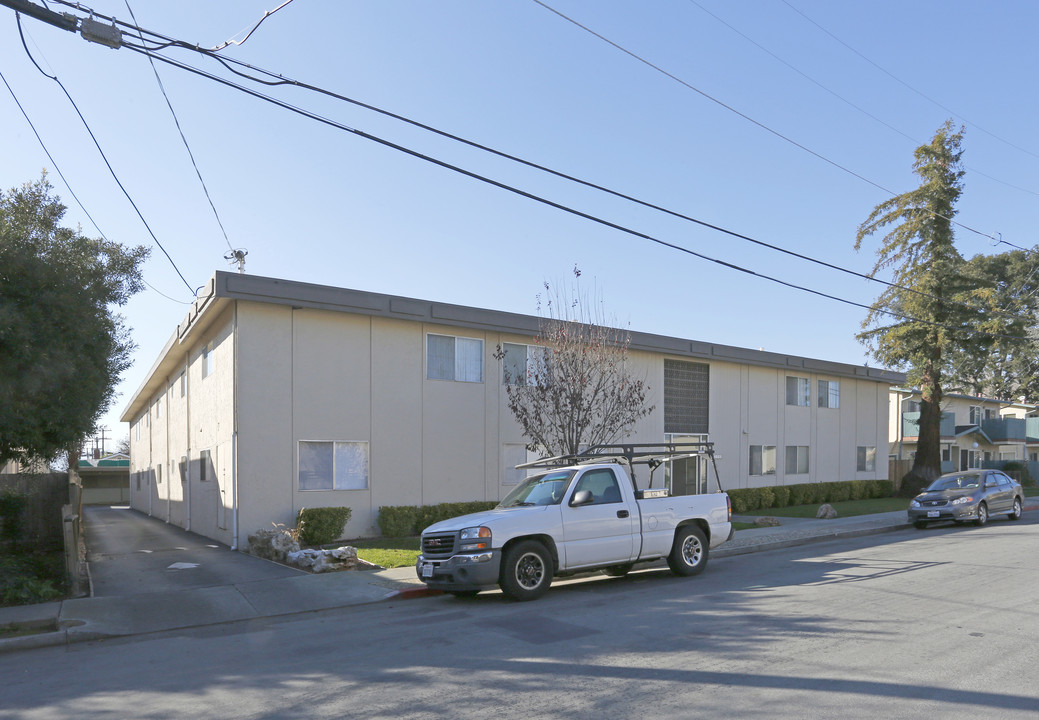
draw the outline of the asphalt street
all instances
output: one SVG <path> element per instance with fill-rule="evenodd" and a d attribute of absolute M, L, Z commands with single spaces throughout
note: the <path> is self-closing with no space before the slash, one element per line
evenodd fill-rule
<path fill-rule="evenodd" d="M 1039 705 L 1039 608 L 1039 512 L 1016 523 L 997 520 L 984 527 L 948 526 L 831 540 L 714 560 L 702 576 L 681 579 L 659 570 L 636 572 L 625 578 L 591 578 L 559 585 L 537 603 L 508 603 L 496 592 L 463 601 L 443 596 L 380 603 L 165 632 L 131 639 L 93 642 L 0 655 L 0 677 L 5 678 L 0 718 L 220 717 L 229 718 L 349 717 L 354 718 L 631 718 L 749 717 L 810 718 L 1036 718 Z"/>

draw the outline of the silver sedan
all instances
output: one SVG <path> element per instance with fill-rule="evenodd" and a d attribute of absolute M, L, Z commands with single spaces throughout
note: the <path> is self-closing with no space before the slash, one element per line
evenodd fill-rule
<path fill-rule="evenodd" d="M 950 521 L 963 522 L 973 521 L 976 525 L 984 525 L 991 516 L 1005 515 L 1011 520 L 1020 519 L 1022 512 L 1024 495 L 1020 484 L 999 470 L 976 469 L 942 475 L 911 501 L 908 511 L 909 520 L 918 528 L 925 528 L 929 523 Z"/>

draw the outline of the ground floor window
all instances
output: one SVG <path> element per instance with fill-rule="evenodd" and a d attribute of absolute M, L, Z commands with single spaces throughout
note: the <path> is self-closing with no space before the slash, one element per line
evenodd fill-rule
<path fill-rule="evenodd" d="M 749 455 L 749 475 L 766 475 L 775 474 L 776 470 L 776 447 L 764 445 L 751 445 Z"/>
<path fill-rule="evenodd" d="M 857 449 L 857 471 L 862 472 L 873 472 L 876 468 L 876 446 L 859 446 Z"/>
<path fill-rule="evenodd" d="M 368 488 L 368 442 L 327 442 L 299 441 L 299 460 L 298 485 L 300 491 L 325 490 L 362 490 Z"/>
<path fill-rule="evenodd" d="M 809 471 L 809 446 L 786 446 L 786 457 L 785 466 L 786 474 L 807 474 Z"/>

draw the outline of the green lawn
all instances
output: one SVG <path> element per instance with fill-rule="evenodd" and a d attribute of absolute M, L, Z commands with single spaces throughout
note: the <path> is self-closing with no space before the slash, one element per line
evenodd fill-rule
<path fill-rule="evenodd" d="M 909 500 L 902 498 L 881 498 L 861 500 L 836 502 L 831 504 L 837 512 L 839 517 L 847 517 L 904 510 L 908 508 Z M 814 518 L 820 506 L 819 504 L 812 504 L 779 508 L 772 508 L 765 510 L 759 510 L 747 514 L 758 516 L 768 516 L 802 518 Z"/>
<path fill-rule="evenodd" d="M 345 543 L 358 549 L 358 558 L 385 568 L 393 568 L 414 566 L 420 551 L 420 537 L 399 537 L 397 538 L 381 538 L 349 541 Z"/>

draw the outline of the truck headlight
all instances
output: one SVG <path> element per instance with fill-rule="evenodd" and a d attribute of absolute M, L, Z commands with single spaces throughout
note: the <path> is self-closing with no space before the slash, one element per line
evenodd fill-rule
<path fill-rule="evenodd" d="M 464 552 L 489 549 L 491 546 L 491 540 L 492 534 L 490 528 L 483 526 L 473 527 L 462 529 L 459 536 L 461 541 L 460 550 Z"/>

